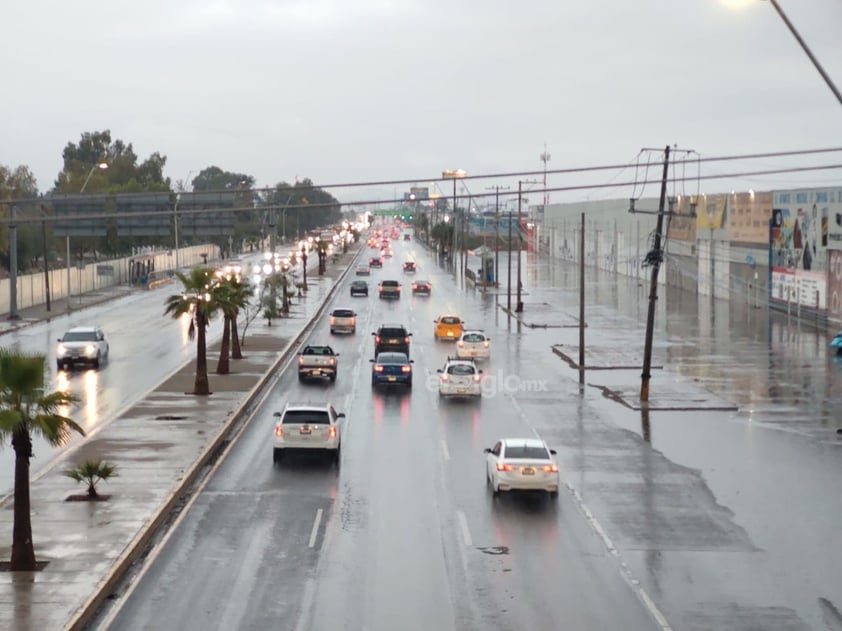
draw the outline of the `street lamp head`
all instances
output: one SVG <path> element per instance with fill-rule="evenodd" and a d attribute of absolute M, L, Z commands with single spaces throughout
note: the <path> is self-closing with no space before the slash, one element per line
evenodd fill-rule
<path fill-rule="evenodd" d="M 99 169 L 104 170 L 108 169 L 109 166 L 105 161 L 101 162 L 96 165 Z"/>

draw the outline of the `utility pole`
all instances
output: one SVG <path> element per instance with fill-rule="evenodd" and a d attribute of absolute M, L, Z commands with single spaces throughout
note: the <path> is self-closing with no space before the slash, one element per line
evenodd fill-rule
<path fill-rule="evenodd" d="M 42 234 L 42 243 L 44 266 L 44 274 L 46 305 L 46 309 L 49 313 L 51 310 L 51 303 L 50 286 L 49 282 L 50 278 L 50 274 L 48 262 L 47 235 L 46 226 L 46 212 L 42 203 L 41 207 L 42 223 L 41 221 Z"/>
<path fill-rule="evenodd" d="M 661 246 L 669 162 L 670 149 L 668 145 L 665 149 L 663 172 L 656 229 L 654 237 L 653 249 L 647 255 L 647 260 L 651 266 L 650 290 L 644 350 L 643 368 L 640 395 L 640 402 L 649 402 L 649 387 L 652 352 L 653 332 L 657 297 L 658 275 L 662 257 Z"/>
<path fill-rule="evenodd" d="M 17 270 L 18 266 L 17 255 L 17 227 L 15 223 L 10 223 L 8 228 L 9 258 L 10 303 L 8 320 L 20 320 L 17 307 Z M 17 215 L 17 208 L 16 204 L 12 203 L 10 217 L 14 221 Z"/>
<path fill-rule="evenodd" d="M 507 190 L 511 187 L 498 185 L 491 187 L 486 187 L 486 190 L 495 190 L 495 262 L 494 277 L 495 285 L 499 288 L 499 242 L 500 238 L 499 229 L 499 220 L 500 216 L 499 211 L 499 194 L 501 190 Z"/>
<path fill-rule="evenodd" d="M 278 272 L 276 268 L 277 265 L 275 256 L 276 242 L 276 225 L 275 208 L 270 209 L 269 237 L 270 241 L 271 263 L 270 289 L 271 295 L 271 312 L 275 315 L 276 302 L 277 298 L 276 293 L 276 286 L 278 278 Z"/>
<path fill-rule="evenodd" d="M 579 335 L 579 378 L 580 390 L 584 387 L 585 381 L 585 258 L 584 254 L 585 246 L 585 214 L 584 211 L 581 215 L 580 242 L 580 255 L 579 259 L 580 283 Z"/>
<path fill-rule="evenodd" d="M 521 237 L 520 233 L 521 227 L 522 201 L 522 181 L 518 180 L 518 210 L 517 233 L 518 238 L 517 263 L 517 289 L 516 312 L 520 314 L 523 310 L 523 305 L 521 293 L 522 289 L 521 264 Z"/>
<path fill-rule="evenodd" d="M 512 274 L 511 256 L 512 250 L 511 246 L 512 238 L 512 214 L 510 210 L 508 214 L 508 221 L 509 225 L 508 230 L 508 268 L 507 291 L 507 310 L 510 317 L 511 315 L 511 296 Z"/>

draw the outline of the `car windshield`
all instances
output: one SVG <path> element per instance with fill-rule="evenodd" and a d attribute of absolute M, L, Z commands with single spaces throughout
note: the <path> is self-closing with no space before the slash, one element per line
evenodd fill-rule
<path fill-rule="evenodd" d="M 456 364 L 448 367 L 448 374 L 459 376 L 469 376 L 475 374 L 475 370 L 473 366 L 466 364 Z"/>
<path fill-rule="evenodd" d="M 542 447 L 521 445 L 517 446 L 512 445 L 506 447 L 504 455 L 505 458 L 521 459 L 533 459 L 548 460 L 550 459 L 550 455 L 546 449 Z"/>
<path fill-rule="evenodd" d="M 63 342 L 97 341 L 97 334 L 93 331 L 70 331 L 65 333 L 64 337 L 62 339 Z"/>
<path fill-rule="evenodd" d="M 409 364 L 408 360 L 405 354 L 401 353 L 382 353 L 377 356 L 376 363 L 381 364 Z"/>
<path fill-rule="evenodd" d="M 474 343 L 486 341 L 484 335 L 480 334 L 472 333 L 474 334 L 465 334 L 462 338 L 464 342 Z"/>
<path fill-rule="evenodd" d="M 329 424 L 330 420 L 327 411 L 313 410 L 288 410 L 284 415 L 283 420 L 283 424 Z"/>
<path fill-rule="evenodd" d="M 347 309 L 337 309 L 331 314 L 335 317 L 340 317 L 345 318 L 354 316 L 354 311 Z"/>
<path fill-rule="evenodd" d="M 397 328 L 384 328 L 380 330 L 379 336 L 384 337 L 403 337 L 407 335 L 404 330 Z"/>
<path fill-rule="evenodd" d="M 443 324 L 459 324 L 460 322 L 459 318 L 455 317 L 442 317 L 441 322 Z"/>

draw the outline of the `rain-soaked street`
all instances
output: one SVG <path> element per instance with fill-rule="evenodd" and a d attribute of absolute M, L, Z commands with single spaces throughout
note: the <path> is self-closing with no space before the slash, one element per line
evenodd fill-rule
<path fill-rule="evenodd" d="M 147 566 L 98 622 L 115 629 L 289 628 L 301 631 L 331 629 L 589 629 L 762 630 L 842 629 L 842 548 L 834 537 L 842 516 L 840 419 L 835 411 L 841 367 L 827 351 L 828 335 L 786 318 L 660 289 L 651 390 L 653 401 L 667 393 L 692 409 L 634 410 L 641 369 L 615 367 L 641 362 L 648 284 L 589 270 L 586 283 L 587 386 L 580 392 L 577 373 L 552 348 L 577 354 L 578 271 L 572 264 L 525 257 L 525 306 L 522 325 L 501 310 L 507 297 L 460 288 L 417 242 L 395 244 L 395 257 L 369 279 L 397 278 L 404 282 L 404 295 L 397 303 L 348 296 L 347 286 L 338 293 L 333 306 L 353 306 L 359 314 L 356 336 L 331 336 L 322 321 L 310 338 L 315 344 L 328 340 L 342 354 L 336 384 L 299 384 L 293 370 L 283 374 L 266 402 L 165 542 L 150 555 Z M 528 497 L 492 498 L 485 485 L 483 450 L 500 437 L 537 435 L 557 451 L 566 486 L 557 500 Z M 272 466 L 272 412 L 290 402 L 326 400 L 347 414 L 340 466 L 305 457 Z M 449 311 L 492 336 L 492 355 L 485 368 L 484 398 L 480 404 L 438 399 L 435 374 L 453 347 L 433 341 L 432 320 Z M 382 322 L 403 322 L 412 333 L 415 380 L 412 392 L 371 392 L 372 331 Z M 399 263 L 408 258 L 418 261 L 417 278 L 433 280 L 432 297 L 412 297 Z M 628 405 L 603 395 L 605 388 L 624 396 Z"/>

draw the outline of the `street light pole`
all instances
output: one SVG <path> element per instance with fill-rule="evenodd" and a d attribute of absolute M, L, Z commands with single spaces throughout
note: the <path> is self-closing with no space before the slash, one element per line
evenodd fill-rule
<path fill-rule="evenodd" d="M 42 243 L 44 267 L 44 274 L 46 305 L 47 312 L 51 312 L 50 275 L 48 261 L 47 236 L 46 225 L 46 212 L 42 203 L 41 207 L 42 223 L 41 221 L 42 234 Z"/>
<path fill-rule="evenodd" d="M 174 207 L 174 267 L 176 272 L 180 269 L 179 260 L 179 232 L 178 207 L 181 198 L 181 194 L 180 192 L 176 194 L 176 201 Z"/>
<path fill-rule="evenodd" d="M 10 293 L 10 304 L 8 320 L 18 320 L 20 317 L 17 311 L 17 227 L 15 223 L 9 223 L 9 253 L 10 263 L 9 267 Z M 16 219 L 17 213 L 17 206 L 13 203 L 11 206 L 11 218 L 13 222 Z"/>
<path fill-rule="evenodd" d="M 769 0 L 772 5 L 800 45 L 806 54 L 835 96 L 841 105 L 842 103 L 842 94 L 816 58 L 806 43 L 785 14 L 776 0 Z"/>
<path fill-rule="evenodd" d="M 522 207 L 522 181 L 518 180 L 518 210 L 517 233 L 518 239 L 517 262 L 517 289 L 516 312 L 521 313 L 523 310 L 523 306 L 521 292 L 522 281 L 521 278 L 521 240 L 520 236 Z"/>
<path fill-rule="evenodd" d="M 511 295 L 512 273 L 511 257 L 512 247 L 511 248 L 512 240 L 512 214 L 509 210 L 508 217 L 508 267 L 507 290 L 507 310 L 510 317 L 511 313 Z"/>
<path fill-rule="evenodd" d="M 69 228 L 66 237 L 66 254 L 67 276 L 67 312 L 72 310 L 71 302 L 72 298 L 71 275 L 70 244 L 70 239 Z M 97 168 L 104 170 L 108 169 L 108 164 L 103 161 L 92 166 L 79 192 L 81 194 L 84 192 L 94 172 Z M 81 282 L 80 284 L 80 291 L 81 289 Z"/>

